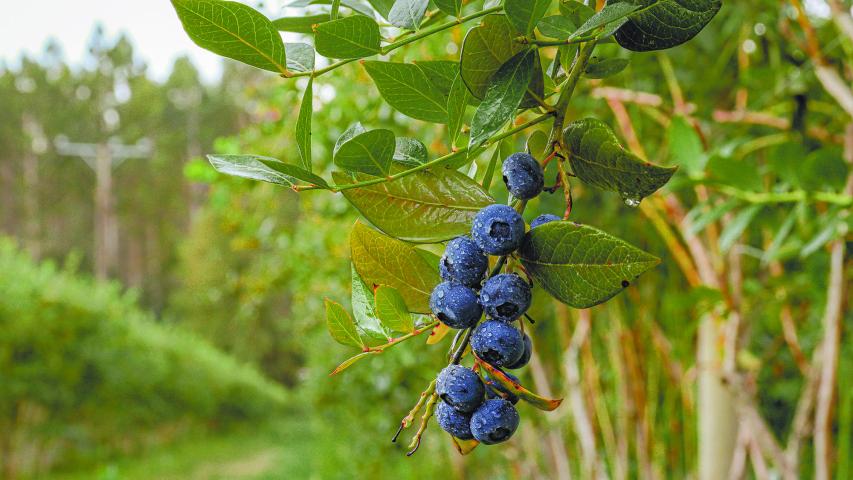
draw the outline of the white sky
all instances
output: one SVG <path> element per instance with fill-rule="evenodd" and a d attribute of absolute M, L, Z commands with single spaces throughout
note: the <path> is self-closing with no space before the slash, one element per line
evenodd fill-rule
<path fill-rule="evenodd" d="M 207 81 L 217 79 L 221 72 L 221 62 L 219 57 L 194 45 L 184 32 L 170 2 L 165 0 L 0 0 L 5 7 L 0 15 L 0 61 L 8 65 L 17 65 L 22 54 L 26 53 L 32 56 L 40 55 L 48 39 L 52 36 L 59 41 L 66 59 L 73 65 L 81 65 L 95 24 L 99 22 L 104 26 L 107 38 L 112 40 L 124 31 L 129 37 L 139 58 L 149 65 L 149 70 L 153 77 L 159 80 L 165 79 L 175 58 L 184 54 L 188 55 Z M 279 6 L 283 1 L 266 1 L 277 7 L 264 9 L 273 19 L 282 11 Z"/>

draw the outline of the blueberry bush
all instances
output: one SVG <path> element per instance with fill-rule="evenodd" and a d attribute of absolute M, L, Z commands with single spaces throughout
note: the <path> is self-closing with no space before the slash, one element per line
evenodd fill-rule
<path fill-rule="evenodd" d="M 584 309 L 603 303 L 621 293 L 660 259 L 598 228 L 573 221 L 573 182 L 609 192 L 628 206 L 636 207 L 670 180 L 677 168 L 654 165 L 624 147 L 610 126 L 597 118 L 577 116 L 569 109 L 579 82 L 616 75 L 628 66 L 628 52 L 649 52 L 677 47 L 693 38 L 717 15 L 722 0 L 614 0 L 583 3 L 571 0 L 442 0 L 298 1 L 291 7 L 331 4 L 326 13 L 270 19 L 246 4 L 217 0 L 171 0 L 188 36 L 202 48 L 287 78 L 307 81 L 299 110 L 291 125 L 300 162 L 294 165 L 260 153 L 209 155 L 210 164 L 221 173 L 272 183 L 305 194 L 321 191 L 340 193 L 364 217 L 350 231 L 352 313 L 336 302 L 326 300 L 326 321 L 333 340 L 359 350 L 331 373 L 337 374 L 356 363 L 426 333 L 431 345 L 456 329 L 444 368 L 401 422 L 395 441 L 402 430 L 419 423 L 408 452 L 413 455 L 432 416 L 464 455 L 480 444 L 491 445 L 508 440 L 519 426 L 518 400 L 550 412 L 563 401 L 535 394 L 506 371 L 525 367 L 534 347 L 524 328 L 536 321 L 529 315 L 534 285 L 570 307 Z M 427 145 L 417 138 L 397 137 L 393 131 L 354 123 L 339 137 L 331 153 L 333 172 L 316 171 L 312 148 L 312 119 L 323 77 L 347 66 L 363 69 L 388 107 L 416 123 L 441 125 L 444 145 Z M 413 51 L 418 41 L 459 28 L 467 29 L 455 61 L 428 56 L 405 62 L 395 60 L 400 50 Z M 523 215 L 530 201 L 544 192 L 561 195 L 565 202 L 560 212 L 543 212 L 527 227 Z M 500 204 L 490 193 L 499 165 L 508 200 Z M 501 144 L 525 136 L 526 150 L 505 155 Z M 284 43 L 280 31 L 302 33 L 313 43 Z M 481 172 L 477 159 L 488 158 Z M 548 135 L 534 126 L 550 127 Z"/>

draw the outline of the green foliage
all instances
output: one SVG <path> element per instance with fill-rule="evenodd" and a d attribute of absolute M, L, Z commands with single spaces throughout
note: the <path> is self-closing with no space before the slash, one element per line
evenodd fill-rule
<path fill-rule="evenodd" d="M 625 3 L 641 7 L 629 16 L 625 25 L 616 32 L 616 41 L 625 48 L 636 51 L 660 50 L 674 47 L 684 43 L 699 33 L 714 17 L 722 6 L 722 0 L 616 0 L 611 3 L 615 7 Z"/>
<path fill-rule="evenodd" d="M 367 72 L 374 81 L 382 97 L 393 107 L 402 113 L 413 118 L 436 123 L 447 123 L 447 99 L 433 84 L 420 66 L 410 64 L 376 61 L 367 61 L 363 63 Z"/>
<path fill-rule="evenodd" d="M 512 118 L 527 90 L 527 86 L 531 82 L 537 52 L 533 49 L 520 52 L 503 64 L 492 77 L 488 88 L 482 101 L 477 109 L 471 124 L 471 134 L 469 146 L 479 146 L 483 144 Z"/>
<path fill-rule="evenodd" d="M 331 58 L 349 59 L 369 56 L 380 52 L 380 34 L 378 24 L 369 17 L 358 15 L 352 16 L 320 24 L 315 29 L 315 48 L 319 54 Z"/>
<path fill-rule="evenodd" d="M 48 439 L 65 442 L 75 436 L 84 440 L 76 445 L 80 451 L 61 449 L 57 461 L 90 455 L 95 451 L 114 451 L 118 446 L 114 439 L 121 437 L 124 446 L 141 445 L 147 433 L 170 424 L 185 422 L 199 426 L 206 424 L 224 425 L 262 418 L 281 408 L 285 399 L 284 391 L 252 368 L 236 361 L 208 343 L 182 329 L 160 323 L 137 307 L 135 297 L 122 293 L 116 284 L 101 284 L 82 278 L 69 269 L 59 269 L 50 263 L 35 264 L 6 239 L 0 241 L 0 266 L 5 274 L 0 277 L 0 375 L 3 379 L 0 389 L 0 426 L 4 432 L 17 432 L 33 441 Z M 45 411 L 45 415 L 28 420 L 21 410 L 24 406 Z"/>

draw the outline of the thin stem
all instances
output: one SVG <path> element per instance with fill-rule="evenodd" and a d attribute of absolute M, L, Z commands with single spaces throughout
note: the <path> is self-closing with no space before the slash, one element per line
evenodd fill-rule
<path fill-rule="evenodd" d="M 473 328 L 466 329 L 463 337 L 456 350 L 453 354 L 450 360 L 449 364 L 454 365 L 458 365 L 469 343 Z"/>
<path fill-rule="evenodd" d="M 428 425 L 429 420 L 432 416 L 439 396 L 435 393 L 432 393 L 428 400 L 424 414 L 421 419 L 421 423 L 418 430 L 412 440 L 409 446 L 410 450 L 406 455 L 411 456 L 416 452 L 420 445 L 422 436 Z"/>
<path fill-rule="evenodd" d="M 521 37 L 515 40 L 520 43 L 532 45 L 539 47 L 561 46 L 577 44 L 592 41 L 597 39 L 597 35 L 591 35 L 587 36 L 583 36 L 575 38 L 571 38 L 566 40 L 544 40 L 532 39 L 525 37 Z"/>
<path fill-rule="evenodd" d="M 418 401 L 415 405 L 401 422 L 401 426 L 400 427 L 392 439 L 392 443 L 395 443 L 402 430 L 409 427 L 414 420 L 414 418 L 421 409 L 428 398 L 432 396 L 435 391 L 436 386 L 436 382 L 434 379 L 429 385 L 426 390 L 421 393 Z"/>
<path fill-rule="evenodd" d="M 456 151 L 425 163 L 413 168 L 399 172 L 395 174 L 387 176 L 350 184 L 340 185 L 334 185 L 329 188 L 332 192 L 337 192 L 350 189 L 357 188 L 393 181 L 411 174 L 437 166 L 448 162 L 471 151 L 471 155 L 477 155 L 481 153 L 494 143 L 513 135 L 528 128 L 544 121 L 552 117 L 552 113 L 546 113 L 527 122 L 519 126 L 492 137 L 480 146 L 472 149 L 465 147 Z M 293 188 L 297 191 L 314 190 L 323 188 L 313 185 L 306 185 Z"/>
<path fill-rule="evenodd" d="M 427 28 L 413 35 L 408 36 L 391 43 L 380 49 L 378 54 L 385 55 L 399 48 L 434 34 L 489 14 L 498 12 L 502 10 L 503 6 L 497 6 L 470 14 L 448 22 Z M 310 76 L 317 77 L 359 59 L 346 59 L 335 62 L 323 68 L 305 72 L 288 72 L 282 75 L 289 78 L 291 77 Z"/>
<path fill-rule="evenodd" d="M 388 343 L 373 347 L 365 347 L 363 351 L 366 352 L 376 352 L 380 353 L 396 345 L 430 330 L 440 322 L 436 320 L 417 329 L 401 337 L 391 339 Z"/>

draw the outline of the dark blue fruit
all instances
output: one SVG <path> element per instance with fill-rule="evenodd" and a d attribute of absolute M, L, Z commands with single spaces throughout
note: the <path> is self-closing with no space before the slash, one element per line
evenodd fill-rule
<path fill-rule="evenodd" d="M 467 237 L 457 237 L 449 242 L 439 264 L 441 278 L 448 281 L 454 281 L 473 288 L 478 288 L 488 268 L 488 259 L 481 248 L 472 240 Z"/>
<path fill-rule="evenodd" d="M 503 398 L 511 402 L 513 405 L 517 403 L 519 399 L 516 394 L 505 387 L 487 373 L 483 373 L 483 380 L 486 385 L 486 398 L 488 399 Z M 519 379 L 513 375 L 505 372 L 502 373 L 518 384 Z"/>
<path fill-rule="evenodd" d="M 500 274 L 488 279 L 483 286 L 480 295 L 480 304 L 489 318 L 509 322 L 518 318 L 528 310 L 532 297 L 531 287 L 529 283 L 516 274 Z"/>
<path fill-rule="evenodd" d="M 470 429 L 471 414 L 460 412 L 447 403 L 440 401 L 437 405 L 435 411 L 435 416 L 440 427 L 449 434 L 457 438 L 464 440 L 474 439 Z"/>
<path fill-rule="evenodd" d="M 436 381 L 436 392 L 443 401 L 461 412 L 472 412 L 482 403 L 485 392 L 485 388 L 479 376 L 471 369 L 458 365 L 450 365 L 442 370 L 439 374 Z"/>
<path fill-rule="evenodd" d="M 498 320 L 487 320 L 479 325 L 474 331 L 470 341 L 472 350 L 479 358 L 496 367 L 500 367 L 513 364 L 520 359 L 524 351 L 524 343 L 522 335 L 519 331 L 509 324 Z"/>
<path fill-rule="evenodd" d="M 561 219 L 559 216 L 551 214 L 542 214 L 537 217 L 530 223 L 531 229 L 537 227 L 541 225 L 555 221 L 560 221 Z"/>
<path fill-rule="evenodd" d="M 530 338 L 527 334 L 524 334 L 524 351 L 520 359 L 514 363 L 505 367 L 511 369 L 517 369 L 526 366 L 530 359 L 532 354 L 532 342 Z"/>
<path fill-rule="evenodd" d="M 486 401 L 476 410 L 472 416 L 470 426 L 471 431 L 475 439 L 484 444 L 489 445 L 497 444 L 508 440 L 513 434 L 517 428 L 519 423 L 519 416 L 515 408 L 509 401 L 502 399 L 492 399 Z"/>
<path fill-rule="evenodd" d="M 470 288 L 458 283 L 445 281 L 436 286 L 432 292 L 430 299 L 430 308 L 437 318 L 450 327 L 458 329 L 471 327 L 479 320 L 482 314 L 482 308 L 479 303 L 477 293 Z"/>
<path fill-rule="evenodd" d="M 486 207 L 479 211 L 474 219 L 472 229 L 472 237 L 479 247 L 486 253 L 492 255 L 506 255 L 519 248 L 525 232 L 524 220 L 514 209 L 506 205 L 494 204 Z"/>
<path fill-rule="evenodd" d="M 503 163 L 502 168 L 503 180 L 509 192 L 515 197 L 521 199 L 530 199 L 535 197 L 543 190 L 544 184 L 544 175 L 541 167 L 534 157 L 526 153 L 516 153 L 509 156 Z"/>

